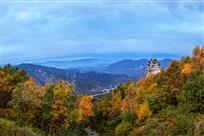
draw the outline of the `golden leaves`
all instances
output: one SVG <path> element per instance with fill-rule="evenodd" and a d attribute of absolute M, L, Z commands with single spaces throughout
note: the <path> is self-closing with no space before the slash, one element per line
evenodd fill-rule
<path fill-rule="evenodd" d="M 110 111 L 110 113 L 117 113 L 121 111 L 122 103 L 121 97 L 119 93 L 117 93 L 113 95 L 112 101 L 112 105 Z"/>
<path fill-rule="evenodd" d="M 93 110 L 93 105 L 91 96 L 82 96 L 79 101 L 79 103 L 78 107 L 80 116 L 79 115 L 79 120 L 81 121 L 86 119 L 94 115 Z"/>
<path fill-rule="evenodd" d="M 139 105 L 139 107 L 136 111 L 136 113 L 138 117 L 139 120 L 142 120 L 146 118 L 147 117 L 151 116 L 151 112 L 149 108 L 148 103 L 146 100 L 143 104 Z"/>
<path fill-rule="evenodd" d="M 190 75 L 192 71 L 193 67 L 192 64 L 185 64 L 181 72 L 181 74 L 185 75 L 186 76 Z"/>
<path fill-rule="evenodd" d="M 55 131 L 61 128 L 59 127 L 65 126 L 69 126 L 68 122 L 69 118 L 68 116 L 69 112 L 69 107 L 67 105 L 67 101 L 69 98 L 71 94 L 72 89 L 71 85 L 66 84 L 64 81 L 60 81 L 60 82 L 53 84 L 50 85 L 50 87 L 50 89 L 48 84 L 47 87 L 48 90 L 51 89 L 53 93 L 53 96 L 51 102 L 51 108 L 50 110 L 51 120 L 49 125 L 51 126 L 54 131 Z"/>
<path fill-rule="evenodd" d="M 204 69 L 204 47 L 195 47 L 193 51 L 193 60 L 194 68 L 197 69 Z"/>

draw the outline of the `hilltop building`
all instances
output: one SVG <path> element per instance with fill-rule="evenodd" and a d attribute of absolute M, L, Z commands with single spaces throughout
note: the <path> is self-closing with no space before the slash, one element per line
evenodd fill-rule
<path fill-rule="evenodd" d="M 154 75 L 161 72 L 161 68 L 160 65 L 156 59 L 151 59 L 148 64 L 148 69 L 147 70 L 146 77 L 149 77 L 150 75 Z"/>

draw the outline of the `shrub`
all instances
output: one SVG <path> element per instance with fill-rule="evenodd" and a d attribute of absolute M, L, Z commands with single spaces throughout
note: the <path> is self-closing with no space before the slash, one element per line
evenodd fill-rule
<path fill-rule="evenodd" d="M 15 136 L 13 135 L 18 136 L 43 136 L 41 135 L 43 134 L 39 133 L 34 132 L 33 128 L 29 127 L 20 127 L 15 124 L 16 123 L 5 119 L 0 119 L 0 135 L 5 136 Z"/>
<path fill-rule="evenodd" d="M 87 135 L 85 131 L 84 132 L 83 128 L 79 128 L 75 127 L 76 128 L 69 128 L 62 130 L 59 134 L 59 136 L 86 136 Z"/>
<path fill-rule="evenodd" d="M 204 115 L 201 115 L 197 117 L 195 123 L 194 135 L 197 136 L 199 136 L 204 135 Z"/>
<path fill-rule="evenodd" d="M 15 88 L 17 84 L 23 82 L 27 80 L 29 78 L 26 76 L 26 72 L 23 70 L 19 70 L 16 68 L 11 66 L 11 65 L 7 65 L 3 67 L 0 67 L 0 108 L 7 108 L 7 105 L 10 100 L 11 100 L 12 96 L 12 92 Z"/>
<path fill-rule="evenodd" d="M 116 127 L 115 131 L 115 135 L 118 136 L 127 136 L 132 129 L 132 124 L 126 121 L 127 122 L 123 122 Z"/>
<path fill-rule="evenodd" d="M 195 112 L 199 112 L 204 113 L 204 72 L 194 72 L 189 79 L 183 87 L 182 89 L 182 93 L 180 97 L 179 98 L 182 105 L 189 105 L 190 109 L 190 111 Z"/>

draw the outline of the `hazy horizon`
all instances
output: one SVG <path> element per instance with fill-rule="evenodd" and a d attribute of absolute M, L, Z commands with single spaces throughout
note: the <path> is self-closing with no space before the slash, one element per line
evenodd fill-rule
<path fill-rule="evenodd" d="M 1 15 L 2 23 L 2 64 L 10 63 L 17 64 L 15 63 L 26 62 L 30 60 L 35 61 L 42 61 L 49 58 L 50 60 L 69 55 L 75 55 L 79 56 L 85 54 L 122 53 L 136 53 L 140 54 L 145 53 L 150 55 L 155 53 L 172 54 L 176 56 L 180 56 L 191 55 L 193 47 L 204 44 L 204 10 L 203 1 L 182 1 L 182 0 L 170 2 L 166 1 L 160 1 L 152 0 L 148 2 L 131 1 L 119 2 L 101 0 L 99 1 L 81 1 L 76 2 L 72 1 L 50 2 L 30 1 L 26 2 L 27 0 L 23 2 L 17 0 L 12 2 L 6 1 L 2 1 L 2 11 Z"/>

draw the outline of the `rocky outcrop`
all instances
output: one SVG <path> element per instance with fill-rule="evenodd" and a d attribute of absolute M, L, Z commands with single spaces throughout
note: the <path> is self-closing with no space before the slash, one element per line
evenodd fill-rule
<path fill-rule="evenodd" d="M 160 65 L 156 59 L 151 59 L 148 64 L 148 69 L 147 70 L 146 77 L 149 77 L 150 75 L 154 75 L 161 72 L 161 68 Z"/>

